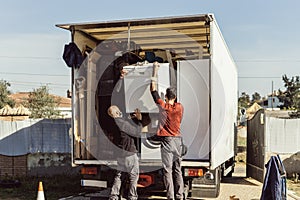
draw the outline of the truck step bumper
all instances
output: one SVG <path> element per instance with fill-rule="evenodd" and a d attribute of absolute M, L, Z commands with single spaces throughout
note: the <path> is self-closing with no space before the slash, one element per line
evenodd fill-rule
<path fill-rule="evenodd" d="M 82 179 L 81 182 L 81 186 L 86 187 L 96 187 L 103 188 L 107 188 L 107 181 L 93 180 L 88 180 Z"/>

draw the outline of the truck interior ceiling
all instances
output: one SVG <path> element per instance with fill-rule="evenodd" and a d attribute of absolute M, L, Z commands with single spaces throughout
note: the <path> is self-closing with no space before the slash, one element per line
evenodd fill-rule
<path fill-rule="evenodd" d="M 189 59 L 193 55 L 198 55 L 206 57 L 209 56 L 210 38 L 210 28 L 209 23 L 211 20 L 210 15 L 193 15 L 195 16 L 175 17 L 134 20 L 124 20 L 108 22 L 73 24 L 63 24 L 57 25 L 58 27 L 69 30 L 75 34 L 81 34 L 83 37 L 76 37 L 74 41 L 82 51 L 87 47 L 94 48 L 102 42 L 109 42 L 114 41 L 124 50 L 138 51 L 138 56 L 144 57 L 145 51 L 158 49 L 171 50 L 175 53 L 177 57 Z"/>

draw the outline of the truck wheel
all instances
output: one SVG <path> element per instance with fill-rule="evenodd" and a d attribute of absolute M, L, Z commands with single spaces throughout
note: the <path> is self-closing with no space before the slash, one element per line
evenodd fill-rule
<path fill-rule="evenodd" d="M 215 179 L 216 177 L 216 186 L 215 193 L 215 197 L 218 197 L 220 193 L 220 189 L 221 175 L 221 171 L 219 167 L 216 171 L 215 175 L 216 175 Z"/>

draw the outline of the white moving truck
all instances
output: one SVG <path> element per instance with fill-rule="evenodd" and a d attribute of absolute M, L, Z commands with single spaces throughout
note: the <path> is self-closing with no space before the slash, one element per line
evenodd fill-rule
<path fill-rule="evenodd" d="M 161 65 L 158 76 L 159 93 L 163 99 L 166 87 L 172 86 L 177 88 L 178 101 L 184 105 L 184 113 L 181 130 L 185 143 L 188 147 L 187 154 L 183 157 L 182 168 L 185 185 L 185 198 L 217 197 L 220 190 L 220 181 L 222 176 L 231 175 L 234 169 L 234 163 L 236 140 L 237 99 L 237 69 L 221 33 L 213 14 L 172 17 L 85 23 L 61 24 L 56 26 L 71 31 L 72 44 L 76 44 L 85 59 L 82 63 L 75 63 L 72 68 L 72 91 L 73 113 L 72 127 L 73 139 L 73 164 L 82 166 L 81 173 L 84 175 L 81 184 L 86 187 L 108 188 L 112 186 L 113 171 L 117 166 L 116 157 L 122 152 L 118 147 L 118 129 L 113 121 L 107 114 L 107 108 L 113 104 L 120 105 L 126 117 L 137 107 L 144 113 L 148 113 L 151 119 L 151 124 L 144 128 L 140 138 L 136 140 L 139 151 L 140 167 L 139 192 L 150 194 L 154 192 L 163 191 L 160 151 L 159 141 L 155 140 L 155 132 L 157 124 L 158 110 L 150 95 L 149 86 L 153 61 L 159 61 Z M 120 79 L 120 71 L 123 67 L 129 72 L 125 78 Z M 79 55 L 74 52 L 73 58 Z"/>

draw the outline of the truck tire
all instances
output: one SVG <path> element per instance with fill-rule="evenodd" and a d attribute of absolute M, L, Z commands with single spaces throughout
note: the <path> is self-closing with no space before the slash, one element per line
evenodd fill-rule
<path fill-rule="evenodd" d="M 215 197 L 218 197 L 220 193 L 220 189 L 221 177 L 221 171 L 218 167 L 218 170 L 216 170 L 216 186 L 215 193 Z"/>
<path fill-rule="evenodd" d="M 212 192 L 212 196 L 213 198 L 217 198 L 219 196 L 220 192 L 220 191 L 221 175 L 222 171 L 220 167 L 218 167 L 215 171 L 214 175 L 215 177 L 215 187 L 213 191 Z"/>

